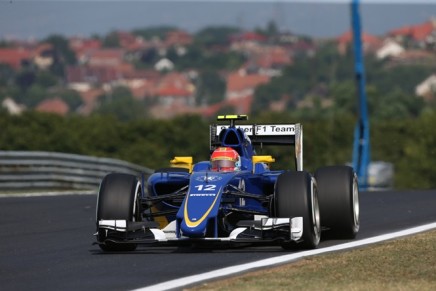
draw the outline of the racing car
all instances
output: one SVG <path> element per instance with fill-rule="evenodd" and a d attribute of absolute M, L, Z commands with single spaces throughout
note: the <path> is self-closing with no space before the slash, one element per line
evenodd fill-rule
<path fill-rule="evenodd" d="M 222 243 L 231 245 L 242 243 L 249 244 L 278 245 L 285 249 L 293 249 L 296 245 L 308 249 L 316 248 L 320 242 L 322 232 L 329 230 L 331 237 L 353 239 L 359 231 L 359 194 L 357 176 L 351 167 L 342 165 L 320 167 L 312 174 L 303 169 L 303 126 L 299 124 L 242 124 L 249 118 L 245 115 L 219 115 L 216 124 L 210 125 L 210 159 L 194 163 L 191 156 L 173 157 L 168 167 L 158 169 L 146 179 L 144 174 L 138 176 L 120 173 L 110 173 L 103 178 L 98 192 L 96 212 L 96 242 L 103 251 L 134 251 L 140 243 L 151 246 L 168 245 L 189 245 Z M 276 161 L 271 155 L 256 155 L 256 148 L 270 145 L 294 147 L 295 165 L 292 169 L 272 170 L 271 165 Z"/>

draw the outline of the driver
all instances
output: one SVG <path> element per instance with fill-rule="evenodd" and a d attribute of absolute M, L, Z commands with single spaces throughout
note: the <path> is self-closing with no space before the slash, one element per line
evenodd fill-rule
<path fill-rule="evenodd" d="M 233 171 L 239 171 L 240 169 L 241 163 L 239 154 L 233 149 L 229 147 L 219 147 L 212 153 L 211 158 L 211 166 L 212 164 L 211 170 L 214 171 L 228 172 Z"/>

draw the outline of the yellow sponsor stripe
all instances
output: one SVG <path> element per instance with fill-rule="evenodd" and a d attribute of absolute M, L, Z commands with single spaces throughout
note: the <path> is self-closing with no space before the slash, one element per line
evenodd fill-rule
<path fill-rule="evenodd" d="M 219 196 L 220 190 L 219 190 L 212 204 L 200 219 L 194 222 L 192 222 L 189 218 L 187 208 L 188 203 L 189 199 L 189 195 L 186 199 L 186 201 L 184 209 L 184 218 L 185 222 L 188 227 L 195 227 L 202 223 L 207 217 L 213 208 Z"/>

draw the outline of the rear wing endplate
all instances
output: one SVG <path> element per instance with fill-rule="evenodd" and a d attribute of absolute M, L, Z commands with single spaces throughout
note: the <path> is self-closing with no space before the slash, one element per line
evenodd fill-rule
<path fill-rule="evenodd" d="M 295 145 L 295 151 L 296 167 L 298 171 L 303 171 L 303 126 L 298 123 L 296 124 L 265 124 L 243 125 L 235 125 L 235 128 L 240 128 L 250 140 L 252 145 L 258 145 L 262 146 L 273 145 Z M 210 144 L 211 148 L 222 145 L 219 139 L 220 132 L 224 129 L 229 128 L 229 125 L 210 125 Z"/>

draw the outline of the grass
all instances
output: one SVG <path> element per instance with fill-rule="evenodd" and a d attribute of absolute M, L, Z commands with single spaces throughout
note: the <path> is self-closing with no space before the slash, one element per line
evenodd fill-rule
<path fill-rule="evenodd" d="M 303 290 L 381 290 L 385 291 L 392 290 L 436 290 L 436 230 L 412 236 L 348 251 L 328 254 L 307 258 L 297 262 L 250 273 L 213 282 L 208 282 L 188 290 Z"/>

